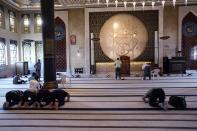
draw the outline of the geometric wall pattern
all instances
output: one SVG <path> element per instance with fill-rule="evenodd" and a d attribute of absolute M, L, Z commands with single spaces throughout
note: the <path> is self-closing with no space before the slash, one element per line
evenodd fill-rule
<path fill-rule="evenodd" d="M 186 62 L 186 69 L 195 70 L 197 70 L 197 58 L 196 60 L 197 54 L 197 48 L 194 53 L 192 50 L 192 49 L 197 46 L 197 19 L 196 15 L 195 15 L 191 12 L 189 12 L 184 18 L 182 22 L 182 52 Z M 195 55 L 195 59 L 192 58 L 193 55 Z"/>
<path fill-rule="evenodd" d="M 114 60 L 118 57 L 122 56 L 126 56 L 130 57 L 130 61 L 138 57 L 144 50 L 146 46 L 148 34 L 146 28 L 142 22 L 137 18 L 129 14 L 123 13 L 112 16 L 108 19 L 103 26 L 100 33 L 100 44 L 103 51 L 108 57 Z"/>
<path fill-rule="evenodd" d="M 67 64 L 66 59 L 66 40 L 65 33 L 66 35 L 65 29 L 65 25 L 63 21 L 58 17 L 56 18 L 55 19 L 55 43 L 56 51 L 55 49 L 56 59 L 56 71 L 59 72 L 65 72 L 66 70 L 66 62 Z"/>
<path fill-rule="evenodd" d="M 158 31 L 158 13 L 157 9 L 156 11 L 151 10 L 149 11 L 133 11 L 115 12 L 90 12 L 89 15 L 89 31 L 90 33 L 94 33 L 96 38 L 99 38 L 99 35 L 102 27 L 109 18 L 117 14 L 122 13 L 130 14 L 136 17 L 141 21 L 142 21 L 146 28 L 148 32 L 148 41 L 143 53 L 133 60 L 134 61 L 154 61 L 154 31 Z M 94 46 L 95 50 L 94 49 L 95 62 L 112 62 L 113 60 L 106 56 L 103 52 L 101 48 L 100 43 L 101 42 L 97 41 Z"/>

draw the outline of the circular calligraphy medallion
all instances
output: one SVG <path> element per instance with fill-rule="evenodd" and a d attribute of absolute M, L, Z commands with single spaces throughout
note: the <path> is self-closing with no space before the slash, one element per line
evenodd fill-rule
<path fill-rule="evenodd" d="M 183 27 L 183 34 L 188 37 L 192 37 L 196 35 L 197 35 L 197 24 L 193 22 L 188 22 L 184 24 Z"/>
<path fill-rule="evenodd" d="M 63 40 L 65 37 L 65 31 L 63 27 L 61 26 L 55 26 L 55 39 L 56 41 Z"/>
<path fill-rule="evenodd" d="M 122 14 L 124 13 L 113 16 L 106 21 L 102 27 L 100 33 L 100 44 L 103 51 L 108 57 L 114 60 L 118 57 L 122 56 L 123 55 L 129 56 L 131 60 L 132 60 L 138 57 L 144 50 L 146 46 L 148 39 L 148 33 L 144 24 L 136 17 L 128 14 Z"/>

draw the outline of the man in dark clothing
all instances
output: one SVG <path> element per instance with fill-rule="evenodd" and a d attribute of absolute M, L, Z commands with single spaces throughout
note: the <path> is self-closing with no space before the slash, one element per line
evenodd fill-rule
<path fill-rule="evenodd" d="M 143 64 L 142 68 L 144 72 L 143 76 L 143 80 L 146 80 L 146 76 L 150 77 L 149 78 L 150 81 L 151 79 L 151 66 L 149 64 L 145 63 L 146 64 Z"/>
<path fill-rule="evenodd" d="M 51 101 L 50 91 L 48 89 L 40 88 L 42 89 L 38 90 L 37 96 L 37 100 L 42 108 L 44 106 L 46 105 L 49 105 Z"/>
<path fill-rule="evenodd" d="M 34 66 L 34 67 L 36 71 L 37 76 L 38 74 L 39 80 L 40 82 L 41 72 L 41 63 L 39 58 L 38 61 Z"/>
<path fill-rule="evenodd" d="M 55 103 L 56 99 L 58 102 L 58 107 L 54 107 L 58 109 L 59 106 L 63 106 L 65 103 L 65 97 L 67 97 L 67 101 L 66 99 L 67 103 L 70 99 L 70 94 L 64 91 L 64 90 L 58 89 L 53 90 L 50 94 L 51 98 L 52 106 L 56 106 Z"/>
<path fill-rule="evenodd" d="M 161 107 L 165 109 L 165 110 L 167 109 L 167 105 L 165 105 L 165 93 L 163 89 L 161 88 L 155 88 L 151 89 L 144 95 L 143 100 L 146 104 L 148 102 L 150 106 L 157 107 Z"/>
<path fill-rule="evenodd" d="M 21 77 L 17 74 L 18 75 L 14 76 L 13 80 L 13 84 L 21 84 L 26 83 L 26 81 L 19 78 Z"/>
<path fill-rule="evenodd" d="M 22 107 L 24 104 L 30 106 L 36 102 L 37 100 L 37 94 L 36 90 L 32 89 L 28 89 L 24 91 L 23 95 L 22 104 L 21 103 Z"/>
<path fill-rule="evenodd" d="M 4 110 L 5 109 L 9 107 L 11 107 L 15 105 L 19 105 L 20 107 L 20 102 L 22 101 L 23 93 L 23 91 L 17 90 L 14 90 L 7 92 L 5 96 L 6 97 L 6 101 L 3 106 Z"/>

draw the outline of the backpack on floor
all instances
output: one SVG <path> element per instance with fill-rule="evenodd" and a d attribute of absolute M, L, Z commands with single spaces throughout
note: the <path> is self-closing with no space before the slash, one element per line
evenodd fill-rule
<path fill-rule="evenodd" d="M 169 98 L 169 102 L 168 103 L 174 107 L 178 109 L 186 109 L 187 106 L 186 103 L 185 97 L 176 96 L 172 96 Z"/>

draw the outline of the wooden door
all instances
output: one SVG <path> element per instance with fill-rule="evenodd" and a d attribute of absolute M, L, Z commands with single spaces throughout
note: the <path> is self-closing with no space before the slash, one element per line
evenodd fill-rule
<path fill-rule="evenodd" d="M 120 59 L 122 63 L 121 72 L 121 76 L 130 76 L 130 57 L 126 56 L 121 56 Z"/>

